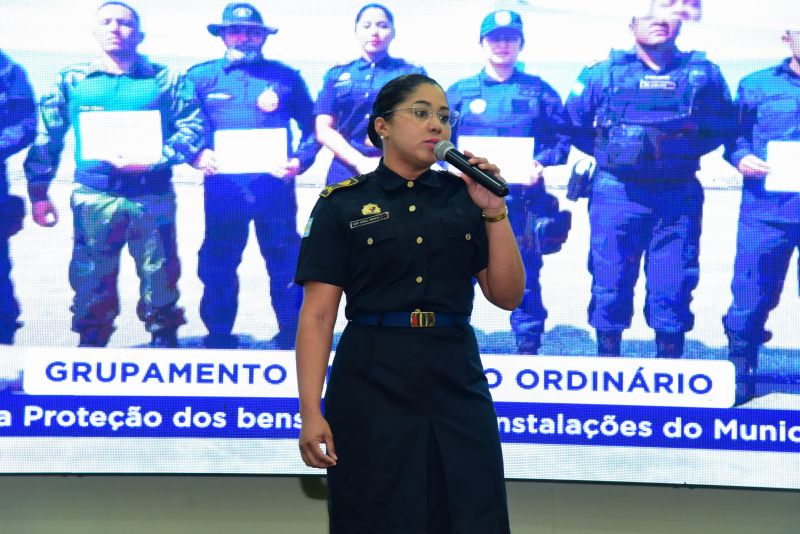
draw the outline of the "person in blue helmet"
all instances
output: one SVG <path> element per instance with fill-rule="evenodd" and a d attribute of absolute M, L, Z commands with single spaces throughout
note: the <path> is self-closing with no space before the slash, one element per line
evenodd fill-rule
<path fill-rule="evenodd" d="M 383 85 L 398 76 L 411 73 L 425 74 L 425 69 L 389 55 L 389 48 L 395 36 L 394 16 L 388 8 L 378 3 L 369 3 L 360 8 L 355 18 L 355 35 L 362 49 L 361 57 L 343 65 L 336 65 L 325 73 L 323 85 L 316 102 L 316 135 L 319 142 L 333 152 L 334 157 L 328 170 L 326 184 L 333 184 L 356 175 L 373 171 L 381 154 L 380 150 L 372 145 L 367 135 L 367 127 L 373 100 Z"/>
<path fill-rule="evenodd" d="M 568 121 L 559 94 L 541 78 L 522 72 L 517 65 L 517 58 L 525 43 L 521 16 L 514 11 L 501 10 L 490 13 L 483 19 L 480 29 L 480 42 L 485 54 L 485 66 L 478 74 L 455 83 L 446 92 L 451 108 L 460 113 L 462 118 L 453 130 L 453 139 L 457 143 L 460 136 L 523 137 L 535 139 L 529 173 L 524 184 L 512 183 L 507 201 L 510 220 L 522 254 L 526 273 L 526 286 L 522 304 L 511 313 L 511 324 L 518 354 L 538 354 L 547 313 L 542 301 L 540 274 L 543 263 L 541 255 L 558 251 L 566 238 L 570 223 L 568 212 L 559 212 L 557 198 L 545 191 L 542 173 L 545 166 L 564 164 L 570 148 L 567 130 Z"/>
<path fill-rule="evenodd" d="M 633 293 L 643 256 L 647 280 L 645 314 L 648 325 L 655 330 L 657 357 L 676 358 L 683 356 L 685 333 L 693 328 L 694 318 L 689 305 L 699 277 L 699 245 L 704 194 L 696 175 L 701 156 L 729 142 L 733 129 L 733 111 L 730 93 L 718 67 L 699 52 L 680 52 L 675 44 L 682 22 L 674 17 L 634 16 L 630 25 L 636 45 L 630 51 L 612 51 L 609 59 L 583 69 L 566 102 L 572 128 L 572 141 L 578 149 L 596 158 L 596 172 L 589 191 L 590 247 L 589 268 L 592 275 L 592 296 L 588 312 L 589 322 L 597 331 L 597 352 L 601 355 L 619 355 L 622 332 L 630 326 L 633 313 Z"/>
<path fill-rule="evenodd" d="M 209 24 L 208 32 L 221 38 L 226 48 L 224 57 L 194 66 L 187 73 L 194 86 L 209 129 L 207 137 L 210 147 L 203 150 L 194 164 L 205 173 L 205 237 L 199 253 L 198 274 L 205 286 L 200 306 L 201 317 L 208 331 L 203 343 L 209 348 L 236 348 L 240 341 L 232 332 L 238 308 L 239 282 L 237 272 L 249 234 L 249 223 L 253 221 L 259 246 L 269 274 L 271 303 L 278 323 L 278 332 L 272 340 L 273 349 L 293 348 L 302 289 L 292 282 L 300 241 L 296 228 L 297 203 L 294 178 L 312 164 L 317 148 L 313 135 L 313 103 L 305 82 L 297 71 L 277 61 L 264 59 L 262 48 L 268 36 L 276 33 L 277 29 L 265 25 L 259 11 L 249 3 L 230 3 L 224 8 L 221 24 Z M 287 155 L 278 155 L 279 163 L 267 172 L 246 172 L 221 165 L 216 145 L 220 135 L 228 135 L 235 131 L 279 131 L 285 128 Z M 291 128 L 293 120 L 302 135 L 295 151 Z M 262 151 L 266 149 L 255 141 L 245 150 Z"/>
<path fill-rule="evenodd" d="M 800 245 L 800 195 L 798 187 L 768 186 L 770 171 L 781 172 L 778 168 L 772 169 L 769 156 L 780 144 L 796 151 L 800 145 L 800 128 L 797 123 L 800 106 L 800 28 L 785 31 L 783 38 L 792 55 L 775 66 L 755 72 L 742 79 L 737 90 L 738 134 L 728 158 L 744 177 L 738 228 L 737 245 L 732 284 L 733 301 L 723 320 L 729 343 L 729 355 L 743 377 L 738 393 L 739 402 L 752 398 L 756 393 L 755 373 L 757 368 L 759 347 L 773 336 L 764 328 L 769 314 L 778 304 L 792 254 Z M 794 181 L 800 180 L 799 172 L 794 168 Z"/>
<path fill-rule="evenodd" d="M 0 344 L 12 344 L 17 330 L 21 325 L 18 320 L 20 315 L 20 306 L 14 294 L 14 289 L 10 276 L 12 264 L 10 256 L 9 239 L 21 230 L 25 213 L 24 199 L 10 194 L 6 164 L 6 159 L 30 145 L 34 139 L 36 132 L 36 109 L 34 93 L 24 69 L 0 51 Z"/>

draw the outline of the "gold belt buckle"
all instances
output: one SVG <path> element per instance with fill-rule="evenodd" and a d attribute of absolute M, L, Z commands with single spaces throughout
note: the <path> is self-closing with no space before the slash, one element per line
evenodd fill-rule
<path fill-rule="evenodd" d="M 435 323 L 435 312 L 425 312 L 420 310 L 416 310 L 410 314 L 410 324 L 412 328 L 422 328 L 433 327 Z"/>

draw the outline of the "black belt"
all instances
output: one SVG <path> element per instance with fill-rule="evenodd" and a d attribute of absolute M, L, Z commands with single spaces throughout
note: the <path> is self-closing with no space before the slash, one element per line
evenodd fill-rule
<path fill-rule="evenodd" d="M 429 312 L 418 310 L 411 312 L 356 313 L 349 321 L 359 325 L 368 326 L 403 327 L 417 328 L 438 327 L 443 327 L 469 324 L 470 316 L 461 314 L 449 313 Z"/>

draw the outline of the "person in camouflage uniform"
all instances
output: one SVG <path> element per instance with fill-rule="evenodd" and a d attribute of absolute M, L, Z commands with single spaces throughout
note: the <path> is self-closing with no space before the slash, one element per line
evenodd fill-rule
<path fill-rule="evenodd" d="M 80 346 L 104 346 L 108 343 L 119 308 L 117 285 L 121 250 L 126 243 L 134 259 L 141 284 L 137 313 L 152 336 L 151 346 L 177 347 L 177 328 L 185 322 L 183 310 L 177 306 L 180 265 L 176 248 L 175 222 L 176 206 L 170 166 L 194 160 L 203 143 L 203 128 L 192 86 L 184 77 L 163 66 L 152 63 L 136 51 L 143 38 L 138 12 L 123 2 L 105 2 L 98 8 L 95 34 L 103 53 L 99 60 L 74 65 L 63 70 L 53 90 L 43 97 L 41 103 L 41 130 L 24 164 L 35 223 L 52 227 L 58 220 L 58 214 L 47 194 L 49 184 L 55 176 L 67 131 L 71 125 L 75 130 L 76 187 L 71 198 L 75 235 L 69 277 L 74 292 L 72 329 L 80 334 Z M 122 153 L 112 161 L 83 158 L 84 143 L 92 143 L 82 135 L 82 115 L 105 111 L 154 111 L 159 111 L 164 141 L 161 160 L 154 164 L 145 163 Z"/>

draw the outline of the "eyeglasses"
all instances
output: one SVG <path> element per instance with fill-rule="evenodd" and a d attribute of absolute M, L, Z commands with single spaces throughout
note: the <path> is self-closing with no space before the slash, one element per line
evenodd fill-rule
<path fill-rule="evenodd" d="M 429 108 L 417 106 L 413 106 L 406 108 L 400 108 L 388 111 L 383 114 L 383 116 L 399 111 L 409 110 L 412 112 L 412 116 L 420 122 L 427 122 L 435 114 L 442 126 L 454 126 L 458 121 L 460 117 L 459 113 L 455 111 L 439 111 L 435 112 Z"/>

